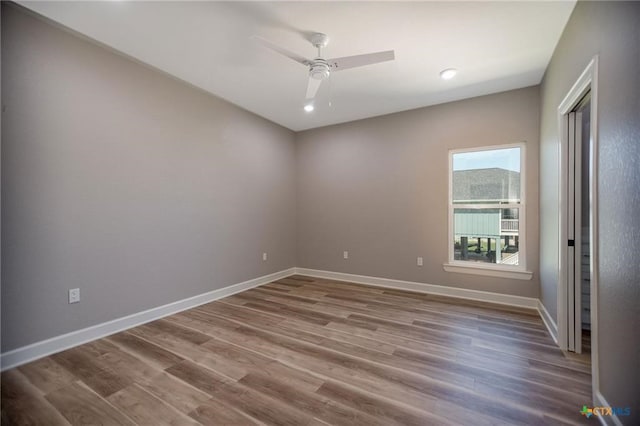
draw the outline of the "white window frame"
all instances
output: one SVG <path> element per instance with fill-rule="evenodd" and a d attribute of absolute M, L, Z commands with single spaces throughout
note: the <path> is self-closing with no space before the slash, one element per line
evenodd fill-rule
<path fill-rule="evenodd" d="M 526 232 L 527 223 L 526 218 L 526 142 L 519 142 L 510 144 L 487 146 L 449 150 L 448 185 L 449 183 L 448 194 L 448 262 L 443 265 L 445 271 L 450 272 L 499 277 L 506 278 L 528 280 L 532 279 L 532 273 L 526 269 L 526 247 L 528 243 Z M 496 204 L 492 203 L 482 204 L 453 204 L 453 158 L 454 154 L 506 149 L 510 148 L 520 148 L 520 203 L 498 205 L 500 209 L 507 209 L 516 208 L 519 212 L 519 252 L 518 265 L 510 265 L 487 263 L 472 262 L 454 259 L 454 208 L 496 208 Z"/>

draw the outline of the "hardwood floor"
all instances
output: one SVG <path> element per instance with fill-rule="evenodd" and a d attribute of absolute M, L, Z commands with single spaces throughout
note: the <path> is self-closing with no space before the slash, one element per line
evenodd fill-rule
<path fill-rule="evenodd" d="M 579 409 L 591 401 L 590 364 L 565 357 L 548 335 L 536 311 L 300 276 L 294 276 L 101 339 L 2 373 L 2 425 L 83 425 L 87 424 L 130 425 L 446 425 L 584 424 Z"/>

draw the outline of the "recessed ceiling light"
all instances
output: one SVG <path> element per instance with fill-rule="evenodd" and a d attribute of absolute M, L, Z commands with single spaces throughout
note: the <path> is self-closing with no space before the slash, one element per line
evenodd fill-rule
<path fill-rule="evenodd" d="M 457 71 L 457 69 L 453 68 L 448 68 L 450 69 L 446 69 L 440 72 L 440 77 L 445 80 L 447 80 L 451 79 L 456 75 Z"/>
<path fill-rule="evenodd" d="M 304 106 L 304 110 L 307 112 L 311 112 L 315 109 L 314 108 L 313 104 L 308 104 Z"/>

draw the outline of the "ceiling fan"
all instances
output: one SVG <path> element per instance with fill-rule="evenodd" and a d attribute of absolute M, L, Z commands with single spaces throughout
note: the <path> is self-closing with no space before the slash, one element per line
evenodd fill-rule
<path fill-rule="evenodd" d="M 318 52 L 316 59 L 308 59 L 259 37 L 253 37 L 265 46 L 299 63 L 309 67 L 309 78 L 306 95 L 306 99 L 313 99 L 318 91 L 322 81 L 328 78 L 332 72 L 336 72 L 352 68 L 388 61 L 395 59 L 394 50 L 384 51 L 366 54 L 327 59 L 322 58 L 321 49 L 327 46 L 329 39 L 326 34 L 318 33 L 313 33 L 310 38 L 310 42 L 317 48 Z"/>

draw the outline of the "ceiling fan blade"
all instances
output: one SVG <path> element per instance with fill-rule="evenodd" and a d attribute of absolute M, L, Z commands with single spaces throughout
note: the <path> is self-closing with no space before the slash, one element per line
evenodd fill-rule
<path fill-rule="evenodd" d="M 387 51 L 384 51 L 366 54 L 335 58 L 329 59 L 328 62 L 332 71 L 340 71 L 346 69 L 368 65 L 388 61 L 394 60 L 395 58 L 394 50 Z"/>
<path fill-rule="evenodd" d="M 266 47 L 271 49 L 297 62 L 308 66 L 311 62 L 311 61 L 297 54 L 277 45 L 257 36 L 251 37 L 256 40 L 262 44 Z"/>
<path fill-rule="evenodd" d="M 317 79 L 310 77 L 309 78 L 309 79 L 306 96 L 307 99 L 311 99 L 314 98 L 319 88 L 322 81 L 322 80 Z"/>

